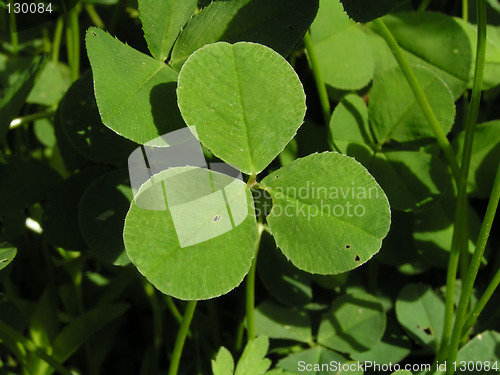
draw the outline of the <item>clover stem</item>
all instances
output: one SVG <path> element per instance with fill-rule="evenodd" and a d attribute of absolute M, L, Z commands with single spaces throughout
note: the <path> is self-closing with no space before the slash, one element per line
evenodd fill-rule
<path fill-rule="evenodd" d="M 55 29 L 54 34 L 52 45 L 52 49 L 51 60 L 53 63 L 57 63 L 59 59 L 60 48 L 64 23 L 63 18 L 59 18 L 57 21 Z"/>
<path fill-rule="evenodd" d="M 426 10 L 431 1 L 432 0 L 422 0 L 422 1 L 419 6 L 417 10 L 418 12 L 422 12 Z"/>
<path fill-rule="evenodd" d="M 474 79 L 470 103 L 467 117 L 462 155 L 461 167 L 458 182 L 458 191 L 454 230 L 447 277 L 447 285 L 445 305 L 445 319 L 440 351 L 437 356 L 444 357 L 446 348 L 450 362 L 454 360 L 461 339 L 462 328 L 470 297 L 470 292 L 466 288 L 472 288 L 477 272 L 471 275 L 474 266 L 474 260 L 480 244 L 479 240 L 471 263 L 468 262 L 468 217 L 467 182 L 469 173 L 475 127 L 478 116 L 484 72 L 486 44 L 486 7 L 485 0 L 477 0 L 478 25 L 477 44 Z M 454 326 L 452 331 L 453 314 L 454 286 L 460 256 L 462 267 L 462 277 L 466 277 L 461 294 L 461 304 L 457 309 Z M 451 334 L 451 341 L 449 347 L 448 342 Z M 462 296 L 466 296 L 467 300 L 462 300 Z M 468 286 L 467 282 L 472 283 Z"/>
<path fill-rule="evenodd" d="M 67 17 L 66 39 L 67 45 L 68 62 L 70 67 L 71 78 L 73 82 L 79 78 L 80 61 L 80 45 L 79 22 L 78 16 L 79 14 L 79 6 L 77 5 L 68 12 Z"/>
<path fill-rule="evenodd" d="M 260 243 L 261 237 L 264 230 L 264 226 L 262 223 L 258 223 L 258 239 L 256 244 L 254 256 L 250 270 L 247 276 L 246 287 L 246 312 L 247 334 L 247 340 L 250 341 L 255 338 L 254 310 L 255 300 L 255 279 L 257 259 Z"/>
<path fill-rule="evenodd" d="M 158 299 L 156 294 L 155 289 L 147 280 L 143 279 L 142 280 L 145 293 L 148 298 L 151 307 L 153 319 L 153 344 L 154 352 L 152 361 L 154 365 L 154 369 L 156 372 L 160 356 L 160 351 L 162 344 L 162 340 L 163 322 L 160 308 Z"/>
<path fill-rule="evenodd" d="M 181 324 L 182 320 L 182 315 L 175 304 L 172 297 L 167 295 L 165 296 L 165 300 L 167 307 L 176 321 L 180 324 Z"/>
<path fill-rule="evenodd" d="M 196 299 L 188 302 L 186 307 L 182 321 L 176 339 L 169 368 L 168 375 L 177 375 L 184 344 L 189 331 L 189 329 L 195 310 L 197 303 Z"/>
<path fill-rule="evenodd" d="M 11 129 L 18 127 L 24 124 L 30 123 L 36 120 L 53 117 L 55 115 L 55 111 L 48 111 L 46 112 L 41 112 L 28 115 L 21 117 L 16 118 L 11 121 L 9 127 Z"/>
<path fill-rule="evenodd" d="M 91 3 L 85 3 L 84 6 L 87 13 L 89 17 L 97 28 L 105 29 L 105 25 L 98 13 L 95 9 L 94 5 Z"/>
<path fill-rule="evenodd" d="M 466 320 L 463 326 L 462 334 L 463 336 L 462 340 L 467 336 L 468 332 L 472 326 L 476 323 L 477 319 L 496 289 L 500 283 L 500 269 L 498 269 L 496 273 L 479 300 L 476 305 L 473 311 L 468 315 Z"/>
<path fill-rule="evenodd" d="M 460 170 L 454 152 L 426 96 L 420 84 L 396 40 L 381 18 L 378 18 L 373 21 L 380 31 L 381 35 L 390 49 L 406 79 L 422 111 L 433 131 L 437 142 L 441 149 L 451 169 L 453 176 L 457 182 L 459 178 Z"/>
<path fill-rule="evenodd" d="M 472 294 L 474 283 L 478 273 L 491 229 L 500 199 L 500 163 L 497 168 L 497 172 L 493 187 L 479 234 L 477 244 L 469 266 L 467 274 L 463 283 L 460 299 L 458 305 L 450 343 L 448 350 L 448 361 L 451 363 L 456 360 L 459 345 L 463 336 L 463 330 L 466 323 L 466 314 L 468 305 Z M 485 0 L 479 0 L 478 3 L 484 3 Z M 496 275 L 493 282 L 496 282 Z M 448 374 L 453 374 L 449 370 Z"/>
<path fill-rule="evenodd" d="M 321 73 L 318 60 L 315 49 L 313 45 L 309 31 L 304 35 L 303 40 L 306 48 L 309 64 L 313 74 L 315 80 L 318 93 L 322 110 L 324 121 L 326 126 L 328 127 L 330 122 L 331 114 L 331 109 L 328 97 L 326 86 Z"/>
<path fill-rule="evenodd" d="M 17 55 L 19 47 L 17 28 L 16 18 L 15 13 L 13 9 L 14 4 L 12 0 L 9 0 L 10 8 L 9 16 L 10 22 L 10 32 L 12 48 L 13 55 Z"/>

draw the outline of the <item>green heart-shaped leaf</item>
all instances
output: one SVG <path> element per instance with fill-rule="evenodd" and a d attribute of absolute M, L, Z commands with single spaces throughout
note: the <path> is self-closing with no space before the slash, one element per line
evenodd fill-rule
<path fill-rule="evenodd" d="M 319 154 L 313 154 L 293 162 L 266 177 L 261 184 L 273 197 L 273 208 L 267 221 L 280 249 L 298 268 L 312 273 L 327 274 L 335 274 L 348 271 L 366 262 L 380 249 L 383 238 L 387 235 L 390 224 L 390 212 L 388 200 L 381 188 L 364 167 L 352 158 L 334 152 L 326 152 Z"/>
<path fill-rule="evenodd" d="M 196 167 L 167 168 L 143 184 L 136 195 L 125 220 L 124 236 L 125 248 L 130 259 L 143 275 L 162 292 L 184 300 L 195 300 L 212 298 L 226 293 L 239 285 L 250 268 L 254 254 L 257 238 L 257 228 L 252 197 L 250 191 L 243 182 L 219 173 Z"/>
<path fill-rule="evenodd" d="M 284 58 L 269 48 L 258 44 L 242 42 L 233 45 L 222 42 L 208 45 L 198 50 L 187 60 L 179 74 L 178 97 L 179 105 L 183 118 L 189 126 L 195 125 L 200 141 L 217 156 L 226 162 L 234 165 L 244 173 L 260 173 L 280 153 L 294 136 L 302 123 L 305 113 L 305 95 L 300 81 L 293 69 Z"/>

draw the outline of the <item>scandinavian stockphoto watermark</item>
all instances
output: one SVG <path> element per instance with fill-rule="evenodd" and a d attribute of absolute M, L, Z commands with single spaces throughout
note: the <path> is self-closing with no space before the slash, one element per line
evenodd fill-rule
<path fill-rule="evenodd" d="M 128 161 L 130 179 L 136 206 L 144 210 L 157 211 L 169 211 L 179 243 L 182 248 L 200 243 L 217 237 L 235 228 L 244 221 L 249 214 L 246 188 L 240 171 L 224 163 L 207 163 L 194 126 L 171 132 L 156 138 L 139 147 L 130 154 Z M 379 189 L 356 186 L 354 182 L 347 186 L 319 186 L 313 181 L 308 181 L 302 186 L 274 187 L 271 196 L 280 203 L 272 205 L 273 200 L 266 190 L 254 190 L 253 195 L 257 216 L 266 216 L 272 212 L 273 216 L 305 217 L 308 221 L 319 216 L 352 217 L 363 217 L 366 213 L 365 201 L 379 198 Z"/>
<path fill-rule="evenodd" d="M 224 163 L 207 163 L 197 137 L 196 128 L 192 127 L 180 129 L 156 138 L 133 151 L 128 160 L 129 173 L 135 204 L 141 209 L 154 211 L 169 210 L 180 246 L 185 247 L 206 241 L 226 233 L 241 224 L 248 215 L 247 197 L 241 172 Z"/>
<path fill-rule="evenodd" d="M 291 186 L 285 187 L 273 187 L 272 194 L 265 190 L 255 190 L 254 194 L 257 216 L 262 215 L 266 216 L 272 212 L 272 216 L 303 217 L 310 220 L 316 217 L 330 216 L 341 217 L 361 217 L 365 215 L 367 211 L 365 203 L 367 200 L 378 199 L 381 191 L 375 187 L 356 186 L 354 182 L 346 186 L 317 186 L 314 181 L 307 181 L 304 185 L 300 187 Z M 281 204 L 272 204 L 272 197 Z"/>

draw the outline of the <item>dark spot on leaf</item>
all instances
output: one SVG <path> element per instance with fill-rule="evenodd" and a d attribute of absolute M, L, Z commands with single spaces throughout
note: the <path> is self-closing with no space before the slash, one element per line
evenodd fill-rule
<path fill-rule="evenodd" d="M 275 179 L 278 179 L 280 177 L 277 175 L 276 174 Z"/>
<path fill-rule="evenodd" d="M 429 335 L 432 335 L 431 329 L 428 327 L 426 328 L 424 328 L 424 332 Z"/>
<path fill-rule="evenodd" d="M 93 31 L 92 30 L 92 34 L 97 37 L 98 35 Z"/>
<path fill-rule="evenodd" d="M 1 258 L 0 263 L 4 263 L 9 261 L 9 259 L 2 259 Z"/>
<path fill-rule="evenodd" d="M 359 255 L 356 254 L 355 259 L 356 262 L 360 261 L 360 259 Z"/>
<path fill-rule="evenodd" d="M 345 246 L 346 249 L 350 249 L 351 247 L 351 245 L 347 244 Z"/>
<path fill-rule="evenodd" d="M 216 222 L 220 221 L 221 218 L 220 215 L 215 215 L 213 219 L 214 222 Z"/>

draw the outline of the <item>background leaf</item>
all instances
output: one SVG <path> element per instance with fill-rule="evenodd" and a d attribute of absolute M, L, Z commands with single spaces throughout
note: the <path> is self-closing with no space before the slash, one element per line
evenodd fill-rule
<path fill-rule="evenodd" d="M 411 65 L 420 66 L 428 69 L 447 84 L 453 94 L 455 100 L 461 96 L 468 84 L 472 60 L 470 44 L 466 34 L 454 18 L 441 13 L 425 12 L 405 12 L 384 17 L 384 21 L 400 46 L 404 51 L 406 57 Z M 378 36 L 371 40 L 374 53 L 376 57 L 376 75 L 382 73 L 391 67 L 397 67 L 396 61 L 382 38 Z"/>
<path fill-rule="evenodd" d="M 109 171 L 108 167 L 99 165 L 87 168 L 63 181 L 60 185 L 52 189 L 43 205 L 44 210 L 41 224 L 45 235 L 53 245 L 69 250 L 78 251 L 85 250 L 87 246 L 84 240 L 79 226 L 78 215 L 79 202 L 86 188 L 98 177 L 102 174 Z"/>
<path fill-rule="evenodd" d="M 160 1 L 154 0 L 139 0 L 138 3 L 141 16 L 141 21 L 148 46 L 151 53 L 157 60 L 164 61 L 168 58 L 171 49 L 181 29 L 192 16 L 197 6 L 197 0 L 164 0 Z"/>
<path fill-rule="evenodd" d="M 488 90 L 500 84 L 500 27 L 491 25 L 487 25 L 487 31 L 486 58 L 484 70 L 483 90 Z M 467 34 L 471 48 L 471 52 L 474 59 L 475 59 L 477 40 L 477 27 L 457 17 L 456 20 Z M 474 66 L 471 65 L 470 78 L 470 82 L 469 87 L 472 87 L 474 71 Z"/>
<path fill-rule="evenodd" d="M 5 242 L 0 242 L 0 270 L 4 269 L 8 265 L 13 261 L 17 253 L 17 248 L 10 244 Z"/>
<path fill-rule="evenodd" d="M 75 319 L 64 328 L 55 339 L 53 345 L 53 356 L 59 361 L 63 362 L 69 357 L 84 343 L 95 333 L 106 324 L 122 315 L 127 309 L 129 305 L 121 303 L 121 304 L 106 305 L 97 307 L 81 315 Z"/>
<path fill-rule="evenodd" d="M 28 103 L 34 103 L 48 106 L 55 105 L 59 102 L 70 85 L 69 72 L 68 68 L 64 65 L 60 64 L 55 64 L 49 60 L 44 66 L 40 73 L 38 78 L 26 101 Z"/>
<path fill-rule="evenodd" d="M 257 271 L 261 281 L 269 293 L 279 302 L 287 306 L 303 306 L 312 301 L 313 294 L 310 274 L 304 272 L 296 268 L 283 254 L 277 247 L 273 237 L 265 231 L 262 235 L 259 253 L 257 260 Z"/>
<path fill-rule="evenodd" d="M 175 90 L 177 78 L 177 73 L 166 65 L 122 43 L 105 32 L 96 28 L 90 28 L 87 32 L 86 37 L 87 51 L 92 69 L 94 81 L 95 96 L 101 117 L 103 123 L 118 134 L 135 142 L 141 144 L 166 133 L 180 128 L 184 125 L 176 104 Z"/>
<path fill-rule="evenodd" d="M 116 265 L 124 265 L 130 263 L 125 251 L 123 240 L 123 232 L 124 220 L 133 197 L 133 195 L 127 170 L 117 170 L 105 174 L 95 180 L 84 192 L 79 203 L 79 222 L 83 237 L 91 252 L 100 260 L 107 263 L 112 263 Z"/>
<path fill-rule="evenodd" d="M 426 138 L 433 138 L 434 134 L 425 117 L 400 69 L 396 67 L 375 78 L 370 95 L 369 115 L 378 144 L 383 144 L 389 140 L 394 140 L 400 142 L 412 142 Z M 413 69 L 418 80 L 445 134 L 449 132 L 454 122 L 455 114 L 455 108 L 453 96 L 447 86 L 437 77 L 427 69 L 415 66 Z"/>
<path fill-rule="evenodd" d="M 266 45 L 286 57 L 301 39 L 313 21 L 318 8 L 318 0 L 275 0 L 271 2 L 267 0 L 236 0 L 226 1 L 215 1 L 205 8 L 190 21 L 179 37 L 172 51 L 171 65 L 178 70 L 189 56 L 196 50 L 207 44 L 222 41 L 233 43 L 241 41 L 253 42 Z"/>
<path fill-rule="evenodd" d="M 271 365 L 271 360 L 265 358 L 268 350 L 269 344 L 268 338 L 265 336 L 259 336 L 248 343 L 244 350 L 242 355 L 236 367 L 235 375 L 264 375 Z"/>
<path fill-rule="evenodd" d="M 370 169 L 370 171 L 377 180 L 387 195 L 392 208 L 402 210 L 411 210 L 424 209 L 438 200 L 449 185 L 450 179 L 447 168 L 438 158 L 422 149 L 415 151 L 389 151 L 377 153 Z"/>
<path fill-rule="evenodd" d="M 316 347 L 291 354 L 279 361 L 277 366 L 281 368 L 296 374 L 319 375 L 326 375 L 331 374 L 330 368 L 321 370 L 321 364 L 330 364 L 331 362 L 342 363 L 346 362 L 345 358 L 339 354 L 321 346 L 316 346 Z M 305 367 L 306 363 L 312 366 L 317 365 L 318 369 L 313 368 L 310 370 Z M 300 367 L 301 363 L 304 368 Z"/>
<path fill-rule="evenodd" d="M 220 42 L 203 47 L 195 52 L 184 65 L 179 75 L 178 93 L 180 110 L 184 119 L 188 125 L 195 125 L 200 141 L 213 153 L 227 163 L 234 165 L 244 173 L 260 173 L 280 153 L 296 133 L 303 120 L 305 113 L 305 95 L 300 81 L 293 69 L 279 54 L 262 45 L 251 43 L 237 43 L 233 45 Z"/>
<path fill-rule="evenodd" d="M 231 354 L 225 347 L 221 347 L 218 352 L 216 358 L 212 362 L 212 367 L 213 375 L 234 375 L 234 362 L 233 358 Z"/>
<path fill-rule="evenodd" d="M 312 342 L 311 324 L 311 320 L 309 316 L 304 310 L 292 309 L 280 306 L 270 301 L 264 301 L 255 309 L 255 325 L 256 335 L 265 335 L 271 338 L 280 339 L 286 339 L 304 342 Z"/>
<path fill-rule="evenodd" d="M 500 121 L 493 121 L 475 125 L 474 138 L 468 184 L 468 190 L 470 194 L 475 197 L 488 198 L 490 195 L 496 171 L 500 158 Z M 457 135 L 452 144 L 457 153 L 457 160 L 461 160 L 463 147 L 464 130 Z"/>
<path fill-rule="evenodd" d="M 406 0 L 380 0 L 371 2 L 367 2 L 362 0 L 341 0 L 344 8 L 349 16 L 350 17 L 357 22 L 368 22 L 376 18 L 379 18 L 398 6 L 408 1 Z"/>
<path fill-rule="evenodd" d="M 361 89 L 371 81 L 374 71 L 374 62 L 370 44 L 361 26 L 350 19 L 344 12 L 340 0 L 321 0 L 318 13 L 311 27 L 311 37 L 317 57 L 320 70 L 326 84 L 339 89 L 348 90 Z"/>
<path fill-rule="evenodd" d="M 433 352 L 435 352 L 439 346 L 443 328 L 444 320 L 444 302 L 434 291 L 427 286 L 422 284 L 407 284 L 401 291 L 396 301 L 395 305 L 397 318 L 401 325 L 409 334 L 414 339 L 421 345 Z"/>
<path fill-rule="evenodd" d="M 93 85 L 92 71 L 88 71 L 70 87 L 60 104 L 61 125 L 64 132 L 73 147 L 85 157 L 96 162 L 116 164 L 125 164 L 129 155 L 138 145 L 124 138 L 102 124 L 95 99 Z"/>
<path fill-rule="evenodd" d="M 318 333 L 318 342 L 323 345 L 335 350 L 346 353 L 356 353 L 363 352 L 370 349 L 380 341 L 385 330 L 386 322 L 385 313 L 383 307 L 374 296 L 364 293 L 356 293 L 351 295 L 344 295 L 335 299 L 330 310 L 324 316 L 321 322 Z"/>
<path fill-rule="evenodd" d="M 498 352 L 498 347 L 500 343 L 500 334 L 495 331 L 485 331 L 478 334 L 460 349 L 457 355 L 457 374 L 489 374 L 498 372 L 498 363 L 500 359 L 500 356 Z M 459 371 L 462 360 L 465 361 L 466 369 L 465 371 Z M 492 367 L 496 364 L 496 369 L 485 370 L 485 364 L 488 363 Z M 482 367 L 479 371 L 479 362 L 481 362 Z M 472 362 L 475 366 L 472 368 Z"/>

